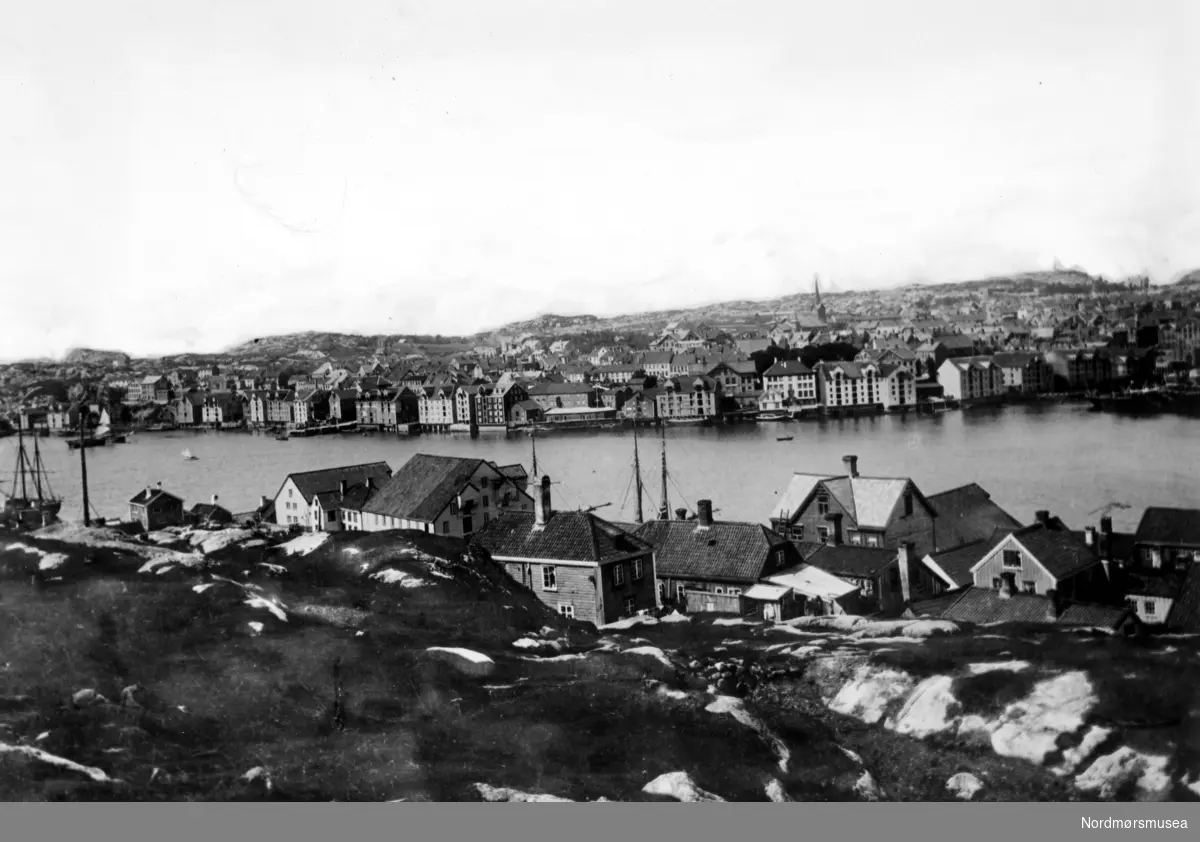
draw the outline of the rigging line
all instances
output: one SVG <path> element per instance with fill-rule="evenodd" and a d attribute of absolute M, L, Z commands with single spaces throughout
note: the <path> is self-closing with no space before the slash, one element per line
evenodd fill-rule
<path fill-rule="evenodd" d="M 628 500 L 630 491 L 633 485 L 633 477 L 631 476 L 630 480 L 627 484 L 620 506 L 618 510 L 624 514 L 625 506 Z"/>

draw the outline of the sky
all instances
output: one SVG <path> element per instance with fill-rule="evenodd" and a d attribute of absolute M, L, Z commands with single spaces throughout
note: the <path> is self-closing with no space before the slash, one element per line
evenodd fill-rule
<path fill-rule="evenodd" d="M 374 0 L 198 0 L 188 3 L 41 0 L 9 8 L 0 38 L 0 306 L 10 314 L 0 335 L 0 358 L 58 355 L 71 347 L 117 348 L 136 355 L 213 351 L 255 336 L 304 330 L 370 333 L 468 333 L 546 312 L 613 314 L 808 291 L 814 273 L 847 290 L 964 279 L 1068 265 L 1113 277 L 1146 272 L 1157 282 L 1200 266 L 1200 54 L 1194 48 L 1200 5 L 1189 0 L 1015 0 L 810 3 L 805 0 Z"/>

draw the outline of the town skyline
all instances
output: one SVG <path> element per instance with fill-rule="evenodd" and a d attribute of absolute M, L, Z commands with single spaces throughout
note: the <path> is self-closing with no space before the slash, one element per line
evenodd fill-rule
<path fill-rule="evenodd" d="M 16 130 L 0 140 L 6 304 L 21 315 L 1 341 L 0 358 L 52 354 L 77 345 L 166 353 L 227 346 L 246 336 L 310 329 L 470 333 L 536 312 L 637 312 L 729 297 L 765 298 L 802 291 L 814 272 L 848 290 L 1050 268 L 1055 259 L 1110 278 L 1143 273 L 1161 281 L 1200 266 L 1197 57 L 1183 37 L 1195 28 L 1196 4 L 1168 2 L 1145 9 L 1126 2 L 962 4 L 928 1 L 900 10 L 889 4 L 712 3 L 699 10 L 676 0 L 552 7 L 542 4 L 368 0 L 351 19 L 319 1 L 300 10 L 224 2 L 171 11 L 128 0 L 99 9 L 36 5 L 17 10 L 12 31 L 24 33 L 2 56 L 3 94 Z"/>

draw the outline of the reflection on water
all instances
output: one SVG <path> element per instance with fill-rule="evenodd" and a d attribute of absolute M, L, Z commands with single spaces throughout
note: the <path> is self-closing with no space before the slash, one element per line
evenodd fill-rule
<path fill-rule="evenodd" d="M 843 454 L 857 454 L 862 475 L 910 475 L 927 495 L 975 481 L 1018 518 L 1028 522 L 1036 509 L 1049 509 L 1077 528 L 1096 521 L 1095 508 L 1116 502 L 1134 507 L 1112 512 L 1116 529 L 1132 529 L 1146 505 L 1200 506 L 1200 488 L 1192 454 L 1196 420 L 1177 417 L 1134 419 L 1095 413 L 1080 405 L 1039 405 L 971 408 L 930 417 L 881 416 L 865 418 L 666 429 L 671 508 L 711 497 L 719 518 L 765 522 L 794 471 L 840 473 Z M 193 505 L 219 493 L 222 503 L 236 511 L 253 509 L 261 495 L 274 496 L 287 473 L 383 459 L 397 469 L 415 452 L 487 458 L 501 464 L 519 462 L 530 468 L 530 438 L 519 434 L 433 434 L 409 438 L 384 434 L 331 436 L 278 442 L 268 433 L 139 433 L 127 444 L 88 450 L 89 495 L 102 516 L 124 516 L 128 499 L 145 485 L 158 482 Z M 555 479 L 555 505 L 570 508 L 610 504 L 597 513 L 613 520 L 633 519 L 633 432 L 626 430 L 544 434 L 537 439 L 538 465 Z M 58 438 L 41 440 L 54 489 L 65 497 L 64 519 L 80 518 L 79 455 Z M 641 429 L 638 436 L 649 514 L 661 497 L 659 432 Z M 12 471 L 14 440 L 3 440 L 3 470 Z M 180 454 L 186 447 L 199 458 L 186 462 Z"/>

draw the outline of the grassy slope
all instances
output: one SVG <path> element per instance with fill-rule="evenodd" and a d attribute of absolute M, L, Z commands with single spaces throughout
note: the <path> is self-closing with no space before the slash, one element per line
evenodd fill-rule
<path fill-rule="evenodd" d="M 731 800 L 765 800 L 764 782 L 774 775 L 798 800 L 849 799 L 861 767 L 840 749 L 856 750 L 890 799 L 945 799 L 944 780 L 956 771 L 971 770 L 988 781 L 986 797 L 998 800 L 1064 799 L 1072 796 L 1048 771 L 955 740 L 913 740 L 826 711 L 821 676 L 766 646 L 794 639 L 757 628 L 664 624 L 602 635 L 622 648 L 652 642 L 692 669 L 670 669 L 650 658 L 596 650 L 581 658 L 536 662 L 511 642 L 548 626 L 570 654 L 594 650 L 601 635 L 555 616 L 484 560 L 464 556 L 462 543 L 414 532 L 335 536 L 308 556 L 233 547 L 207 559 L 209 568 L 138 572 L 153 551 L 143 546 L 96 548 L 0 534 L 0 742 L 32 744 L 125 781 L 120 788 L 94 784 L 76 774 L 13 755 L 0 755 L 0 798 L 9 799 L 262 799 L 267 794 L 239 779 L 251 767 L 267 767 L 275 784 L 269 797 L 326 800 L 473 800 L 472 783 L 481 782 L 575 799 L 652 800 L 640 788 L 662 772 L 689 771 L 699 786 Z M 1131 705 L 1160 717 L 1176 716 L 1196 673 L 1193 652 L 1147 657 L 1130 642 L 1107 640 L 1064 646 L 1022 641 L 1019 636 L 948 638 L 905 647 L 876 646 L 871 656 L 918 675 L 998 654 L 1089 664 L 1101 676 L 1102 714 L 1127 717 Z M 728 715 L 705 712 L 706 663 L 735 658 L 768 674 L 746 702 L 791 747 L 793 760 L 785 773 L 759 735 Z M 496 663 L 488 678 L 466 676 L 423 652 L 428 646 L 459 646 L 487 653 Z M 197 593 L 213 572 L 263 589 L 257 593 L 285 605 L 286 623 L 245 602 L 248 592 L 223 582 Z M 1010 690 L 981 678 L 958 686 L 965 705 L 986 708 Z M 346 695 L 346 728 L 332 729 L 333 665 L 339 658 Z M 381 568 L 403 571 L 430 584 L 412 589 L 367 578 Z M 16 543 L 66 555 L 63 565 L 37 574 L 38 556 L 12 547 Z M 70 700 L 85 687 L 119 703 L 79 709 Z M 653 680 L 693 694 L 677 700 L 658 692 Z M 123 688 L 137 684 L 136 707 L 120 704 Z"/>

